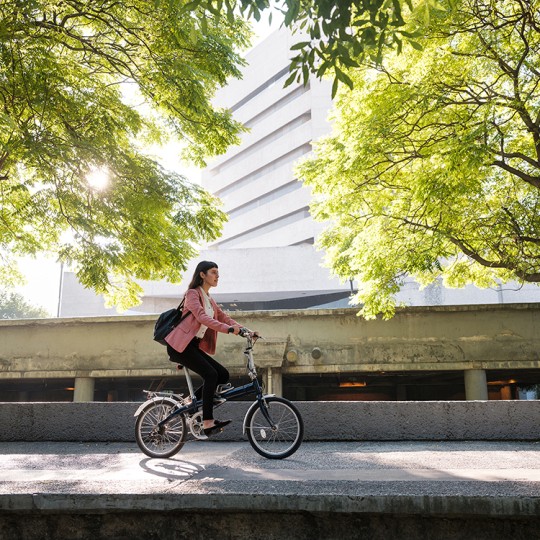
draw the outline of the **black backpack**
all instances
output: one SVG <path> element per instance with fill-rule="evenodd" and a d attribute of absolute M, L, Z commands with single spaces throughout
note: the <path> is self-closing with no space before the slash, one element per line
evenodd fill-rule
<path fill-rule="evenodd" d="M 165 338 L 176 326 L 190 314 L 188 311 L 183 317 L 182 312 L 184 304 L 184 298 L 177 308 L 170 309 L 162 313 L 158 318 L 155 325 L 153 339 L 163 345 L 167 345 Z"/>

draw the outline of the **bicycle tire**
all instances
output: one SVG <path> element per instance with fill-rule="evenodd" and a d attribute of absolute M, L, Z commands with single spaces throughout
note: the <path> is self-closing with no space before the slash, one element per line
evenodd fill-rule
<path fill-rule="evenodd" d="M 302 443 L 304 432 L 303 420 L 297 408 L 290 401 L 279 397 L 271 396 L 264 399 L 263 403 L 275 426 L 272 430 L 259 405 L 250 410 L 246 419 L 247 437 L 254 450 L 261 455 L 269 459 L 283 459 L 290 456 L 296 452 Z"/>
<path fill-rule="evenodd" d="M 147 456 L 154 458 L 167 458 L 172 456 L 182 449 L 185 443 L 186 433 L 186 422 L 183 414 L 177 415 L 159 429 L 158 424 L 171 413 L 175 406 L 169 401 L 152 401 L 144 408 L 138 416 L 135 426 L 135 430 L 136 440 L 139 447 Z"/>

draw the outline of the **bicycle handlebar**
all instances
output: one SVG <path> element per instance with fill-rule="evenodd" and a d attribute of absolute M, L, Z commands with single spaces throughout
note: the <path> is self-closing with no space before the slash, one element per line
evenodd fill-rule
<path fill-rule="evenodd" d="M 240 336 L 245 338 L 245 337 L 258 335 L 257 333 L 252 331 L 245 327 L 242 327 L 239 332 L 239 334 Z"/>
<path fill-rule="evenodd" d="M 257 332 L 253 332 L 247 328 L 243 327 L 242 327 L 239 332 L 239 336 L 244 338 L 248 338 L 250 337 L 256 341 L 258 339 L 263 338 Z"/>

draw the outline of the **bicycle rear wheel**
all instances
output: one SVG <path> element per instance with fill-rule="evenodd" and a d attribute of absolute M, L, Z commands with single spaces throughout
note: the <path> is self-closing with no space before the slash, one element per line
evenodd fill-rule
<path fill-rule="evenodd" d="M 269 459 L 282 459 L 288 457 L 298 450 L 302 442 L 304 430 L 303 421 L 297 408 L 290 402 L 283 398 L 271 396 L 264 399 L 263 404 L 272 422 L 273 426 L 269 423 L 260 407 L 254 407 L 250 410 L 246 419 L 247 434 L 249 442 L 257 453 Z"/>
<path fill-rule="evenodd" d="M 170 401 L 152 401 L 143 409 L 137 418 L 135 429 L 136 440 L 139 447 L 144 453 L 150 457 L 157 458 L 165 458 L 170 457 L 175 454 L 183 447 L 186 436 L 186 423 L 183 415 L 177 415 L 165 424 L 160 427 L 159 423 L 169 415 L 173 410 L 175 406 Z"/>

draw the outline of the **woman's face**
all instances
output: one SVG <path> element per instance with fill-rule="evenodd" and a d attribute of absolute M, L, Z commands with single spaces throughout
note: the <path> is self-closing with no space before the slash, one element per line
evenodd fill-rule
<path fill-rule="evenodd" d="M 206 273 L 202 272 L 201 271 L 200 275 L 203 281 L 203 285 L 205 284 L 209 286 L 209 287 L 213 287 L 217 286 L 219 278 L 219 272 L 218 268 L 213 268 L 209 269 Z"/>

